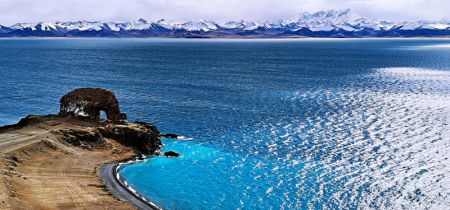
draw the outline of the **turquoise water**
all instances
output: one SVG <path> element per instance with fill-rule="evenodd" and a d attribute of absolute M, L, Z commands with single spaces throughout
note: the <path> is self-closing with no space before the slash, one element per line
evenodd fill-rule
<path fill-rule="evenodd" d="M 276 176 L 261 178 L 267 175 L 267 171 L 260 167 L 272 166 L 275 173 L 288 173 L 292 170 L 302 170 L 303 163 L 295 163 L 295 167 L 277 169 L 277 164 L 257 157 L 246 157 L 242 155 L 221 151 L 220 149 L 187 141 L 164 140 L 165 147 L 163 151 L 177 151 L 183 155 L 179 158 L 156 157 L 124 167 L 120 174 L 125 176 L 132 188 L 156 201 L 162 206 L 168 209 L 222 209 L 239 208 L 244 205 L 246 209 L 266 209 L 275 208 L 279 203 L 283 203 L 283 198 L 269 195 L 269 191 L 273 190 L 272 186 L 277 185 L 280 181 Z M 251 170 L 243 169 L 244 165 L 235 165 L 244 159 L 247 164 L 254 166 Z M 289 188 L 277 188 L 278 191 L 289 191 Z M 261 203 L 267 196 L 271 198 Z M 137 182 L 137 180 L 147 180 L 144 182 Z M 211 201 L 216 202 L 211 205 Z"/>
<path fill-rule="evenodd" d="M 123 111 L 133 120 L 154 122 L 162 132 L 176 133 L 193 138 L 193 142 L 165 140 L 165 150 L 173 150 L 182 154 L 181 158 L 152 158 L 143 163 L 126 166 L 120 173 L 131 186 L 158 204 L 169 209 L 353 209 L 366 208 L 379 209 L 424 208 L 447 209 L 450 205 L 449 151 L 450 137 L 450 40 L 212 40 L 128 39 L 0 39 L 0 124 L 9 124 L 30 113 L 41 114 L 58 112 L 60 96 L 77 87 L 102 87 L 115 91 Z"/>

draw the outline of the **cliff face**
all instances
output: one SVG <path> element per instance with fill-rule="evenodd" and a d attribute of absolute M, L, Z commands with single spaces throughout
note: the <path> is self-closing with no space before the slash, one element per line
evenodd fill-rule
<path fill-rule="evenodd" d="M 162 144 L 159 135 L 158 131 L 154 125 L 142 122 L 135 122 L 133 123 L 129 123 L 125 125 L 110 124 L 103 127 L 99 127 L 98 129 L 102 136 L 115 140 L 122 144 L 122 145 L 134 148 L 137 150 L 146 154 L 154 154 L 160 150 Z"/>

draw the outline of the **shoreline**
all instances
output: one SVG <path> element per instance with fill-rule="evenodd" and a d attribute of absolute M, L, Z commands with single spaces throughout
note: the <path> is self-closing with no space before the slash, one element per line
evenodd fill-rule
<path fill-rule="evenodd" d="M 41 117 L 42 121 L 18 123 L 18 124 L 0 127 L 0 167 L 3 172 L 0 176 L 0 209 L 112 209 L 161 209 L 138 199 L 118 183 L 113 174 L 116 163 L 134 159 L 138 153 L 130 147 L 121 144 L 114 139 L 102 138 L 94 142 L 90 140 L 84 141 L 82 137 L 97 132 L 98 124 L 70 118 L 55 117 Z M 126 193 L 123 198 L 115 194 L 118 190 Z M 80 132 L 80 137 L 73 136 L 73 131 Z M 133 124 L 134 127 L 140 124 Z"/>
<path fill-rule="evenodd" d="M 132 204 L 139 209 L 150 210 L 162 210 L 162 208 L 158 206 L 154 203 L 141 196 L 133 189 L 125 184 L 124 181 L 120 180 L 120 176 L 117 174 L 120 167 L 123 163 L 112 163 L 101 166 L 100 176 L 105 183 L 107 187 L 115 196 Z"/>

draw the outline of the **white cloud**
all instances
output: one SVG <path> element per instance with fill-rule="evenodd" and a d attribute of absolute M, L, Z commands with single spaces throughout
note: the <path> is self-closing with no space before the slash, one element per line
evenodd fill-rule
<path fill-rule="evenodd" d="M 414 19 L 449 19 L 450 0 L 444 0 L 281 0 L 163 0 L 37 0 L 0 0 L 0 23 L 7 24 L 22 22 L 84 20 L 111 20 L 116 21 L 143 18 L 154 20 L 163 18 L 183 20 L 192 19 L 206 19 L 220 21 L 235 19 L 264 20 L 270 20 L 295 16 L 298 13 L 305 11 L 313 12 L 318 10 L 339 9 L 349 8 L 364 16 L 381 19 L 405 20 Z"/>

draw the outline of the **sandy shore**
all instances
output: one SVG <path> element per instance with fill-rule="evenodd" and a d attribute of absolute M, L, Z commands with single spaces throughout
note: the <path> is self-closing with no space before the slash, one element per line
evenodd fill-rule
<path fill-rule="evenodd" d="M 101 167 L 109 163 L 131 158 L 136 155 L 134 151 L 110 139 L 106 139 L 108 147 L 91 149 L 81 148 L 62 140 L 57 131 L 68 129 L 78 129 L 82 130 L 96 125 L 83 121 L 71 119 L 56 118 L 21 128 L 11 128 L 0 130 L 0 166 L 1 170 L 0 181 L 0 209 L 137 209 L 133 205 L 118 198 L 109 191 L 105 183 L 100 177 Z M 119 198 L 129 201 L 123 197 Z"/>

